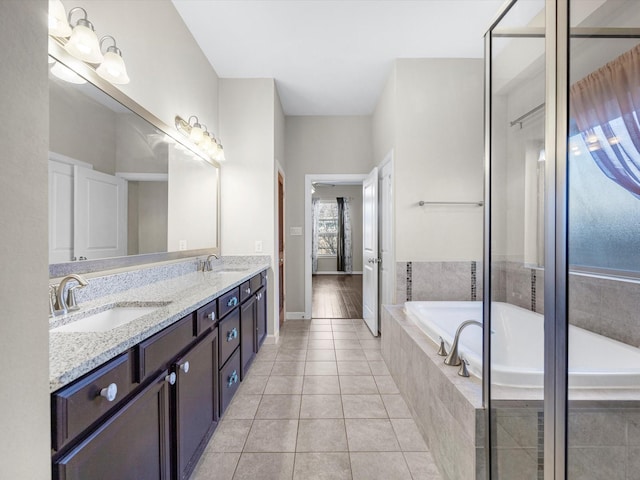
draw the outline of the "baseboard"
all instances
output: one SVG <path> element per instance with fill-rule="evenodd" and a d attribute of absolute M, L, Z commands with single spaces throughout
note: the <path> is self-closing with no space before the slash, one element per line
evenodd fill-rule
<path fill-rule="evenodd" d="M 354 271 L 350 273 L 343 272 L 339 271 L 319 271 L 312 274 L 315 275 L 345 275 L 360 274 L 360 275 L 364 272 L 360 271 Z"/>
<path fill-rule="evenodd" d="M 305 312 L 286 312 L 285 316 L 285 320 L 302 320 L 309 319 L 305 316 Z"/>

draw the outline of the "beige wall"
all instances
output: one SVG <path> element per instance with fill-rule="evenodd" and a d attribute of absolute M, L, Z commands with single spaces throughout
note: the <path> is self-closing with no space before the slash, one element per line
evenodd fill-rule
<path fill-rule="evenodd" d="M 317 186 L 313 198 L 335 201 L 337 197 L 349 197 L 351 209 L 352 237 L 353 272 L 362 272 L 362 263 L 363 257 L 362 253 L 363 239 L 363 224 L 362 185 L 337 185 L 333 186 Z M 318 272 L 336 272 L 337 268 L 337 257 L 330 257 L 318 258 Z"/>
<path fill-rule="evenodd" d="M 223 166 L 221 181 L 221 195 L 224 200 L 221 204 L 221 215 L 222 253 L 226 255 L 271 254 L 272 260 L 277 258 L 276 223 L 277 202 L 275 152 L 281 149 L 281 134 L 276 126 L 283 124 L 280 116 L 279 99 L 276 95 L 274 79 L 221 79 L 219 91 L 221 136 L 224 140 L 226 161 Z M 279 325 L 274 320 L 278 314 L 277 295 L 277 269 L 273 269 L 269 277 L 269 299 L 271 306 L 268 317 L 268 334 L 276 334 Z M 262 242 L 262 252 L 256 252 L 256 242 Z"/>
<path fill-rule="evenodd" d="M 286 230 L 285 234 L 286 246 L 286 276 L 287 312 L 304 312 L 304 236 L 290 236 L 290 227 L 304 227 L 304 183 L 306 174 L 366 174 L 371 170 L 374 164 L 371 133 L 371 116 L 324 117 L 302 116 L 288 116 L 286 120 L 285 147 L 286 165 Z"/>
<path fill-rule="evenodd" d="M 2 316 L 0 323 L 0 348 L 3 358 L 3 381 L 0 387 L 0 478 L 13 480 L 46 479 L 50 477 L 50 420 L 49 413 L 47 297 L 48 263 L 47 153 L 48 149 L 48 93 L 46 51 L 46 23 L 47 1 L 3 0 L 0 4 L 0 36 L 2 68 L 0 72 L 0 90 L 2 94 L 0 141 L 3 159 L 0 180 L 0 203 L 7 208 L 0 209 L 0 262 L 2 266 L 0 281 Z"/>
<path fill-rule="evenodd" d="M 375 164 L 380 164 L 384 159 L 388 152 L 396 146 L 397 115 L 396 72 L 396 64 L 394 63 L 388 78 L 372 116 L 372 127 L 373 149 Z"/>
<path fill-rule="evenodd" d="M 478 260 L 482 258 L 483 221 L 483 209 L 471 206 L 419 207 L 418 201 L 474 201 L 483 199 L 483 59 L 412 59 L 396 61 L 396 105 L 397 115 L 395 157 L 395 240 L 397 261 L 455 261 Z"/>

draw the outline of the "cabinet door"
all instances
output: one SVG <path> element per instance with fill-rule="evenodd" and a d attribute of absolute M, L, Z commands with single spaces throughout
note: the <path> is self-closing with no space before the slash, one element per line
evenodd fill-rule
<path fill-rule="evenodd" d="M 266 288 L 261 288 L 256 295 L 256 336 L 257 334 L 256 343 L 256 352 L 257 352 L 267 336 L 267 303 Z"/>
<path fill-rule="evenodd" d="M 240 339 L 241 371 L 241 379 L 244 379 L 249 367 L 255 356 L 256 350 L 255 310 L 256 301 L 254 295 L 241 306 L 240 317 L 241 324 Z"/>
<path fill-rule="evenodd" d="M 74 448 L 59 458 L 54 458 L 53 473 L 54 480 L 85 480 L 90 479 L 113 480 L 162 480 L 170 478 L 170 457 L 169 452 L 170 440 L 169 417 L 169 383 L 165 378 L 168 372 L 165 371 L 84 440 Z"/>
<path fill-rule="evenodd" d="M 173 391 L 176 420 L 175 442 L 176 448 L 175 477 L 181 479 L 189 477 L 217 424 L 218 417 L 217 413 L 218 391 L 218 329 L 216 328 L 177 361 L 173 368 L 177 376 L 177 380 Z"/>

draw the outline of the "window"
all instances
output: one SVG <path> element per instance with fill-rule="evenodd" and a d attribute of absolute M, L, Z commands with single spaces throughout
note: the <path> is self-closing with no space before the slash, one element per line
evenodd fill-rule
<path fill-rule="evenodd" d="M 319 201 L 318 214 L 316 218 L 317 228 L 318 256 L 335 256 L 337 252 L 338 214 L 338 207 L 336 201 Z"/>
<path fill-rule="evenodd" d="M 604 270 L 619 274 L 637 276 L 640 272 L 640 199 L 606 176 L 594 161 L 581 135 L 575 135 L 570 138 L 569 171 L 569 261 L 572 266 L 590 270 Z"/>

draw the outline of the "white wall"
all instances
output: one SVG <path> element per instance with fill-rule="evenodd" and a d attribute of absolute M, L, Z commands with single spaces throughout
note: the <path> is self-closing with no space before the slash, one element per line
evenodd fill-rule
<path fill-rule="evenodd" d="M 396 83 L 397 121 L 395 155 L 395 183 L 396 261 L 455 261 L 478 260 L 482 258 L 483 224 L 483 209 L 471 206 L 417 206 L 418 201 L 480 201 L 483 197 L 483 153 L 484 145 L 483 122 L 483 59 L 408 59 L 396 61 Z"/>
<path fill-rule="evenodd" d="M 0 262 L 2 269 L 0 288 L 3 314 L 0 323 L 0 351 L 3 357 L 3 381 L 0 387 L 0 479 L 50 479 L 50 440 L 47 297 L 48 275 L 48 198 L 48 91 L 46 49 L 46 15 L 48 4 L 43 0 L 5 0 L 0 3 L 0 43 L 3 47 L 0 55 L 3 67 L 0 71 L 0 89 L 3 98 L 0 113 L 0 142 L 3 160 L 0 178 L 0 202 L 5 208 L 0 209 Z"/>
<path fill-rule="evenodd" d="M 375 109 L 371 119 L 372 130 L 374 161 L 377 166 L 382 162 L 389 151 L 394 148 L 397 142 L 397 119 L 396 64 L 395 61 Z"/>
<path fill-rule="evenodd" d="M 323 200 L 329 200 L 335 202 L 337 197 L 348 197 L 351 207 L 352 241 L 353 272 L 362 272 L 362 262 L 363 258 L 362 251 L 363 238 L 362 185 L 336 185 L 334 186 L 316 186 L 316 193 L 311 197 Z M 318 272 L 336 272 L 337 268 L 337 257 L 333 256 L 331 257 L 322 257 L 318 258 Z"/>
<path fill-rule="evenodd" d="M 302 116 L 287 116 L 286 121 L 285 148 L 287 189 L 286 194 L 286 274 L 287 312 L 304 312 L 304 236 L 290 236 L 290 227 L 304 227 L 304 180 L 306 174 L 366 174 L 374 167 L 371 131 L 371 116 L 324 117 Z"/>

